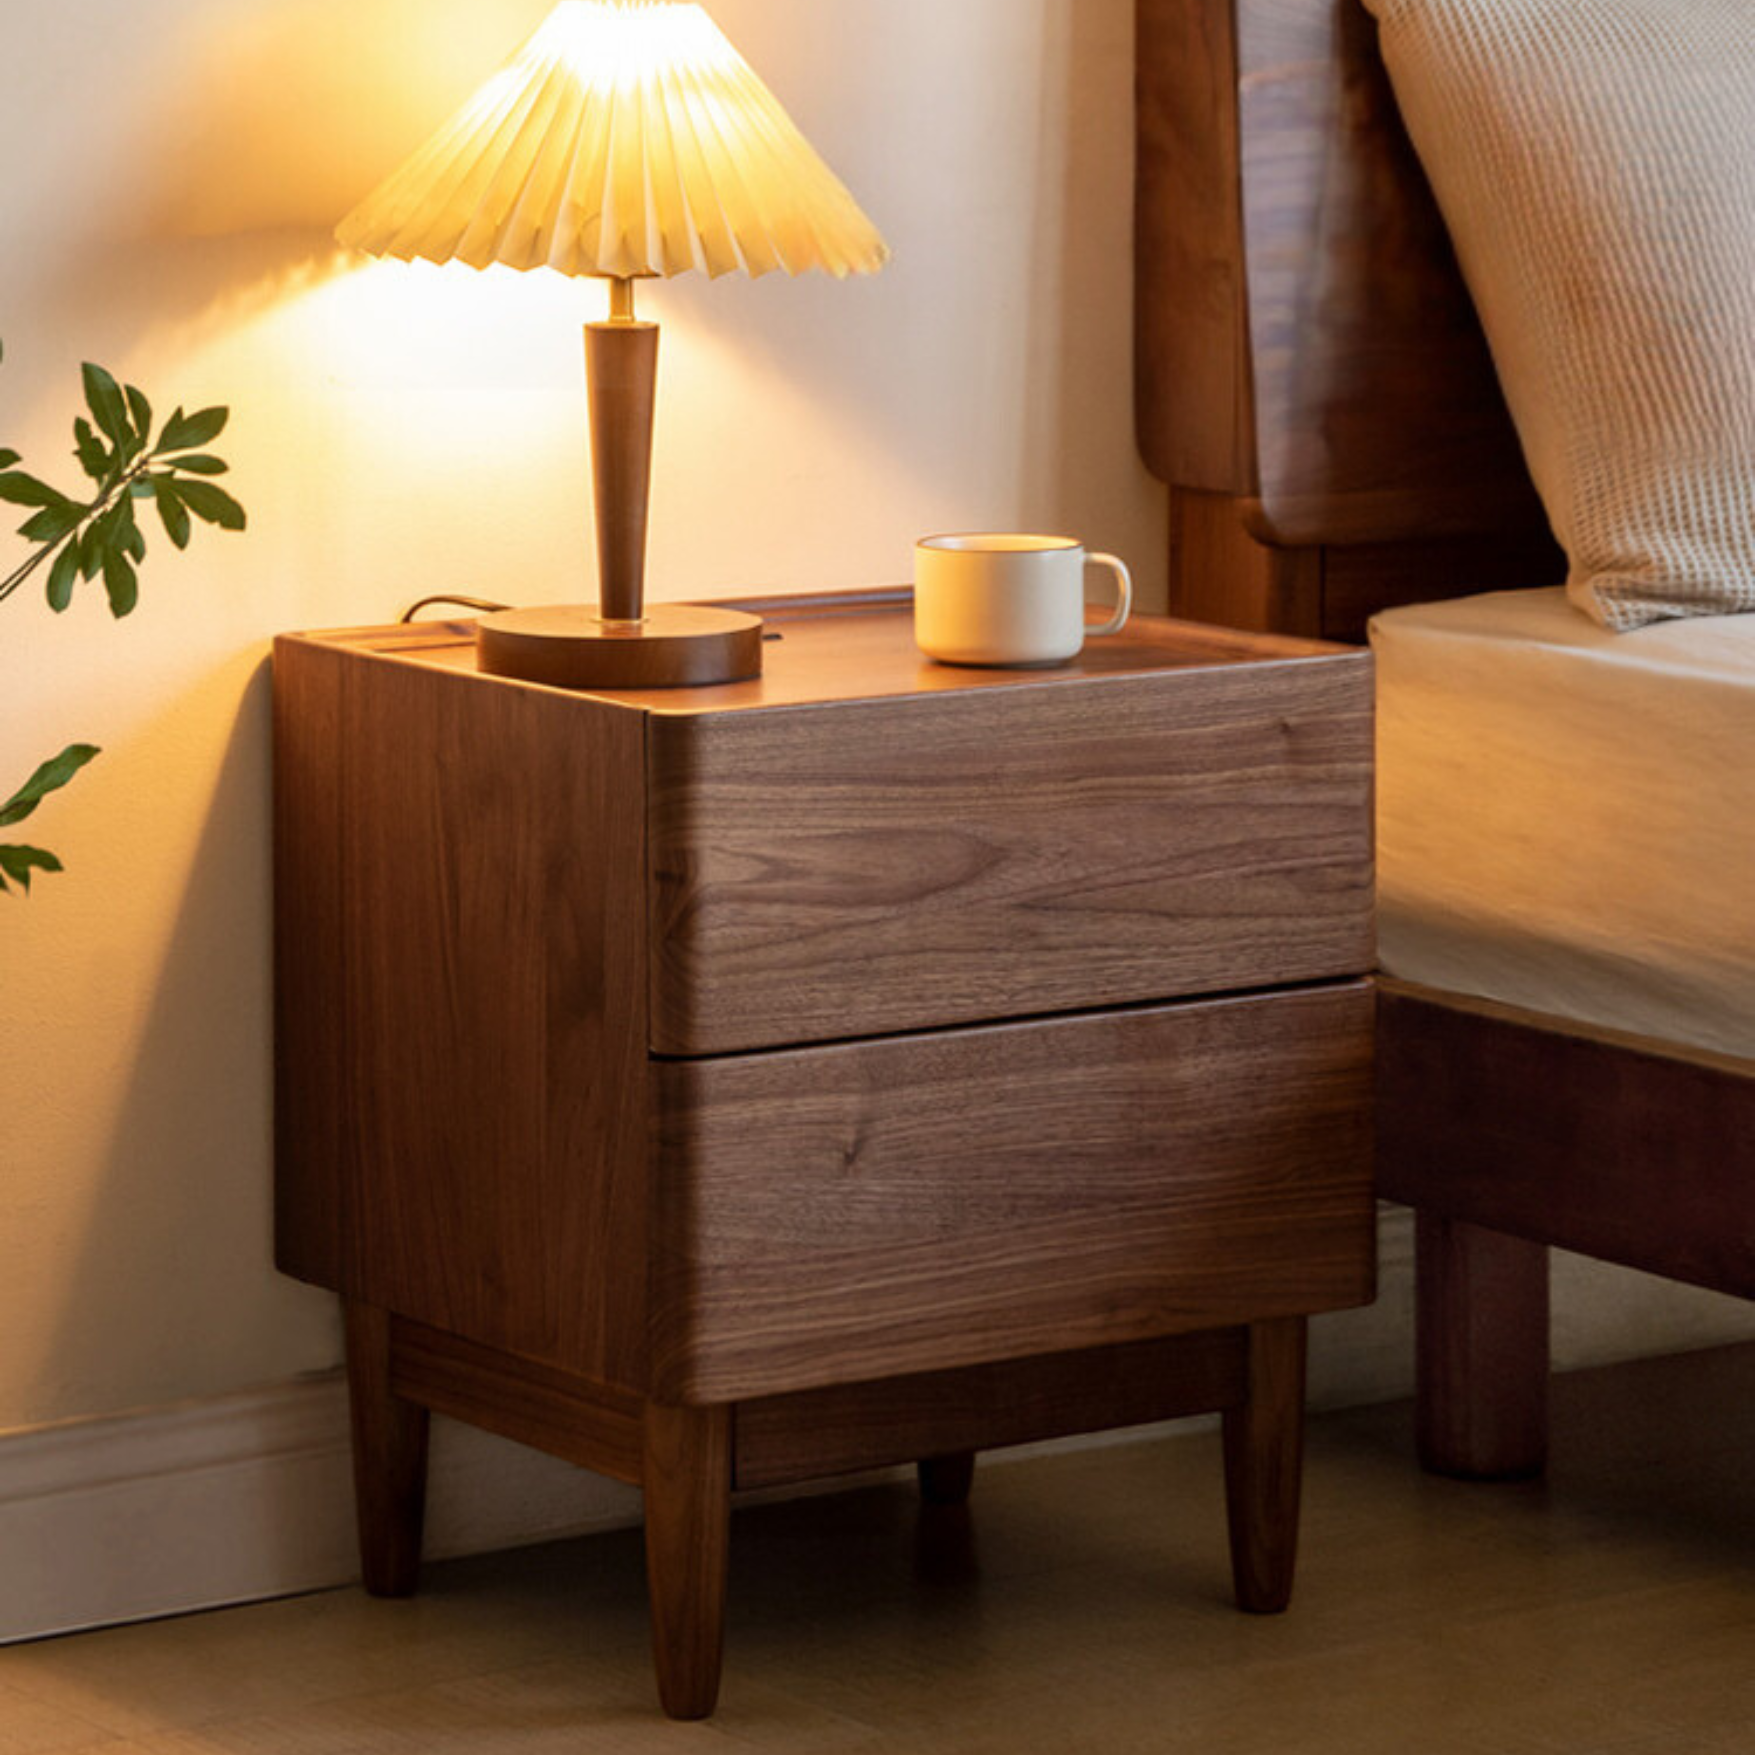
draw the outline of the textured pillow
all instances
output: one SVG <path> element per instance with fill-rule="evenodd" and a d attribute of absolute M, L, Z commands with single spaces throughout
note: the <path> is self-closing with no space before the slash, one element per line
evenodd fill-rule
<path fill-rule="evenodd" d="M 1533 478 L 1569 560 L 1571 601 L 1614 630 L 1662 618 L 1755 609 L 1755 0 L 1364 0 L 1379 21 L 1382 49 L 1407 127 L 1433 187 L 1485 328 Z"/>

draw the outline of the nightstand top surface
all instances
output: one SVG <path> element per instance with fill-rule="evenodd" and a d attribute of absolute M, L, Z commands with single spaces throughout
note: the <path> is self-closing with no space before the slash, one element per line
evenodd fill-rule
<path fill-rule="evenodd" d="M 943 665 L 922 655 L 913 642 L 910 593 L 890 592 L 731 601 L 762 614 L 767 635 L 764 675 L 750 681 L 699 688 L 634 691 L 591 691 L 591 697 L 666 715 L 716 713 L 1002 688 L 1057 688 L 1073 680 L 1116 679 L 1253 664 L 1322 660 L 1369 664 L 1363 650 L 1295 637 L 1246 632 L 1137 613 L 1121 634 L 1090 641 L 1079 658 L 1066 665 L 1036 669 Z M 291 638 L 450 671 L 476 673 L 473 620 L 458 620 L 319 632 Z M 509 688 L 542 686 L 493 678 Z"/>

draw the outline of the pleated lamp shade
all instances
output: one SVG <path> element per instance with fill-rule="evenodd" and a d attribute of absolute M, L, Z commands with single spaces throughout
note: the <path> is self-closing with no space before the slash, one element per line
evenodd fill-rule
<path fill-rule="evenodd" d="M 563 0 L 520 52 L 403 166 L 341 222 L 336 234 L 342 243 L 374 255 L 525 269 L 545 266 L 569 275 L 635 277 L 822 269 L 837 277 L 875 271 L 889 258 L 882 236 L 701 6 L 668 0 Z"/>

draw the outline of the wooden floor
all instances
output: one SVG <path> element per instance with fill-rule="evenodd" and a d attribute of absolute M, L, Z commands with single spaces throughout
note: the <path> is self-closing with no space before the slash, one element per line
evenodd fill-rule
<path fill-rule="evenodd" d="M 1220 1755 L 1539 1755 L 1747 1755 L 1755 1746 L 1755 1347 L 1573 1377 L 1558 1387 L 1555 1470 L 1547 1487 L 1472 1487 L 1422 1478 L 1411 1465 L 1405 1408 L 1330 1416 L 1313 1422 L 1300 1590 L 1289 1616 L 1251 1620 L 1228 1606 L 1216 1435 L 1197 1434 L 982 1469 L 971 1514 L 921 1513 L 905 1484 L 740 1510 L 734 1519 L 731 1647 L 720 1715 L 707 1725 L 672 1726 L 657 1715 L 648 1671 L 638 1536 L 631 1532 L 433 1568 L 426 1594 L 411 1603 L 376 1603 L 351 1590 L 0 1651 L 0 1755 L 322 1755 L 694 1751 L 1089 1752 Z"/>

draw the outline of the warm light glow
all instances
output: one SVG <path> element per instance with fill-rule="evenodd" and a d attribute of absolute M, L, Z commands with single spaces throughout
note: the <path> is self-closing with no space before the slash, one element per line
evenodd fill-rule
<path fill-rule="evenodd" d="M 341 242 L 373 254 L 521 268 L 547 266 L 572 275 L 634 276 L 823 269 L 837 276 L 878 270 L 889 257 L 883 239 L 775 99 L 699 5 L 663 0 L 563 0 L 515 58 L 412 158 L 337 227 Z"/>

